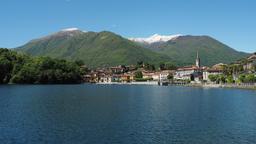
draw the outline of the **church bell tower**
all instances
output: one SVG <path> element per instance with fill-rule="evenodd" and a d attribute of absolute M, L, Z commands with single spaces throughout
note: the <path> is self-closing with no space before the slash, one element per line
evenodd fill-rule
<path fill-rule="evenodd" d="M 200 64 L 200 60 L 199 55 L 197 50 L 197 52 L 196 65 L 199 69 L 201 65 Z"/>

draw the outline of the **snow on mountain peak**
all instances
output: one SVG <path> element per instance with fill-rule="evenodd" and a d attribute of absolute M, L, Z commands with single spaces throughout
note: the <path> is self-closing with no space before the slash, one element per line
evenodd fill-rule
<path fill-rule="evenodd" d="M 179 34 L 173 35 L 163 35 L 155 34 L 147 38 L 130 38 L 128 39 L 136 42 L 145 43 L 146 43 L 150 44 L 158 42 L 166 42 L 177 38 L 183 35 Z"/>
<path fill-rule="evenodd" d="M 80 30 L 77 28 L 69 28 L 61 30 L 61 31 L 65 32 L 76 31 Z"/>

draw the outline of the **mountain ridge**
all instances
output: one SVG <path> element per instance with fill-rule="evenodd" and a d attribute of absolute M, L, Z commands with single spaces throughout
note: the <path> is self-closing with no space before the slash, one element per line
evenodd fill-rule
<path fill-rule="evenodd" d="M 200 36 L 185 35 L 169 41 L 165 43 L 156 43 L 152 45 L 147 46 L 147 48 L 149 48 L 154 51 L 156 51 L 160 53 L 166 54 L 171 57 L 173 57 L 182 63 L 186 64 L 192 64 L 186 62 L 193 62 L 193 61 L 196 57 L 197 50 L 199 53 L 201 58 L 204 65 L 213 65 L 217 63 L 229 63 L 238 59 L 248 56 L 248 54 L 243 52 L 237 51 L 236 50 L 221 42 L 209 36 L 204 35 Z"/>
<path fill-rule="evenodd" d="M 150 50 L 144 48 L 122 37 L 111 32 L 105 31 L 100 32 L 84 32 L 81 34 L 74 35 L 70 37 L 69 35 L 64 35 L 63 37 L 59 37 L 59 33 L 55 33 L 48 38 L 47 39 L 43 38 L 36 41 L 32 41 L 16 49 L 17 51 L 27 53 L 36 56 L 49 56 L 55 58 L 62 58 L 70 60 L 82 60 L 90 67 L 100 67 L 117 65 L 124 64 L 135 64 L 139 61 L 146 61 L 152 63 L 163 61 L 168 61 L 169 59 L 168 57 L 154 52 Z"/>
<path fill-rule="evenodd" d="M 126 64 L 135 64 L 139 61 L 156 64 L 162 62 L 171 62 L 180 66 L 194 63 L 194 59 L 196 55 L 196 51 L 199 51 L 203 64 L 207 66 L 222 62 L 223 63 L 231 63 L 231 62 L 242 58 L 248 55 L 247 53 L 239 52 L 220 42 L 215 39 L 208 36 L 175 35 L 167 36 L 155 35 L 149 38 L 155 38 L 153 43 L 134 42 L 133 40 L 121 36 L 112 32 L 107 31 L 97 32 L 85 32 L 75 28 L 69 28 L 38 39 L 35 39 L 22 46 L 15 49 L 17 51 L 22 52 L 36 56 L 49 56 L 55 58 L 61 58 L 71 60 L 82 60 L 90 67 L 102 67 Z"/>

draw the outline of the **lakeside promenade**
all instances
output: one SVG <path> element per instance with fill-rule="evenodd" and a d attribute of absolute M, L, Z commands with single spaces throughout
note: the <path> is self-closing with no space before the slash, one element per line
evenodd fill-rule
<path fill-rule="evenodd" d="M 252 84 L 183 84 L 182 86 L 198 87 L 209 88 L 227 88 L 242 89 L 247 89 L 256 90 L 256 83 Z M 174 83 L 173 85 L 175 85 Z"/>
<path fill-rule="evenodd" d="M 194 87 L 211 88 L 226 88 L 247 89 L 256 90 L 256 83 L 252 84 L 218 84 L 202 83 L 195 83 L 191 84 L 193 83 L 187 84 L 173 84 L 169 83 L 168 86 L 183 86 Z M 96 84 L 105 85 L 112 85 L 110 84 L 116 85 L 114 84 L 119 85 L 158 85 L 160 84 L 156 81 L 149 81 L 145 82 L 138 82 L 122 83 L 118 82 L 104 83 L 98 83 Z"/>
<path fill-rule="evenodd" d="M 156 81 L 147 81 L 143 82 L 111 82 L 107 83 L 101 82 L 95 84 L 100 84 L 105 85 L 112 84 L 116 85 L 114 84 L 119 85 L 158 85 L 160 84 Z"/>

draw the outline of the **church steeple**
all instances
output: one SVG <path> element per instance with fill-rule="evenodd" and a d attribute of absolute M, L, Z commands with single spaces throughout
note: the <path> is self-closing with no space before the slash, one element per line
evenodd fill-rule
<path fill-rule="evenodd" d="M 198 67 L 202 66 L 200 64 L 200 60 L 199 55 L 197 50 L 197 52 L 196 65 Z"/>

